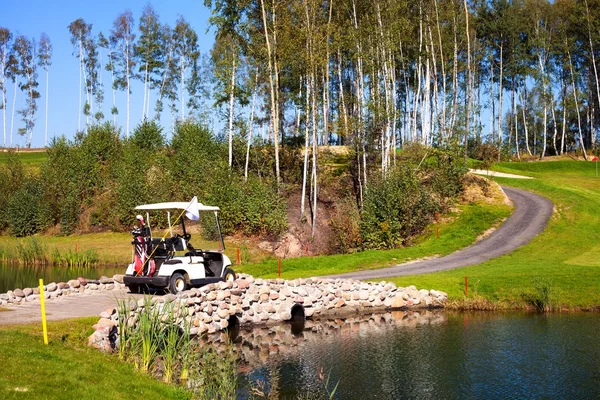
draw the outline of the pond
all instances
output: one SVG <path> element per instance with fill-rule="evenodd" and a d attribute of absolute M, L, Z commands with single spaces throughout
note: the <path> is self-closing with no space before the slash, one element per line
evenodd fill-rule
<path fill-rule="evenodd" d="M 80 277 L 95 279 L 105 276 L 111 277 L 115 274 L 123 274 L 125 270 L 125 266 L 121 267 L 88 267 L 90 268 L 47 266 L 28 266 L 0 263 L 0 293 L 4 293 L 8 291 L 16 288 L 35 287 L 39 286 L 39 279 L 43 278 L 45 283 L 56 282 L 63 282 Z"/>
<path fill-rule="evenodd" d="M 281 398 L 323 398 L 338 385 L 335 395 L 338 399 L 465 398 L 598 398 L 600 394 L 600 315 L 595 313 L 541 315 L 522 313 L 454 313 L 425 311 L 418 312 L 398 312 L 342 320 L 319 322 L 308 321 L 303 328 L 294 330 L 288 325 L 240 332 L 234 342 L 235 350 L 241 356 L 240 379 L 240 398 L 248 398 L 252 386 Z"/>

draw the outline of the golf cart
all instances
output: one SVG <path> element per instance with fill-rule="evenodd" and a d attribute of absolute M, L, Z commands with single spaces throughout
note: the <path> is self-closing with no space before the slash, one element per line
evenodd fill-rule
<path fill-rule="evenodd" d="M 217 213 L 220 208 L 212 206 L 206 206 L 200 203 L 195 198 L 190 202 L 174 202 L 150 204 L 137 206 L 136 210 L 146 211 L 146 219 L 141 215 L 136 216 L 139 222 L 132 231 L 134 252 L 133 261 L 128 267 L 124 279 L 124 283 L 133 293 L 144 292 L 150 289 L 162 289 L 175 294 L 181 292 L 190 287 L 196 287 L 217 281 L 236 280 L 236 275 L 231 268 L 231 260 L 223 253 L 224 245 Z M 214 213 L 216 225 L 212 230 L 219 244 L 219 249 L 207 251 L 194 248 L 190 243 L 191 235 L 186 229 L 183 214 L 193 220 L 198 220 L 202 212 Z M 150 226 L 149 211 L 166 211 L 169 229 L 163 237 L 155 237 Z M 171 222 L 171 214 L 172 210 L 179 210 L 173 215 L 179 215 L 172 226 Z"/>

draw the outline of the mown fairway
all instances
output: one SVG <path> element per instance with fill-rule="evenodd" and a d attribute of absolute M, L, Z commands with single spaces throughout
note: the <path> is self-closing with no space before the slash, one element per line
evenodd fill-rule
<path fill-rule="evenodd" d="M 600 218 L 600 178 L 595 178 L 595 166 L 592 162 L 556 161 L 557 162 L 505 163 L 496 165 L 494 170 L 532 176 L 536 180 L 496 179 L 500 183 L 528 190 L 547 197 L 555 204 L 555 211 L 546 230 L 529 244 L 511 254 L 490 261 L 480 265 L 420 276 L 411 276 L 392 279 L 399 285 L 414 285 L 418 287 L 433 288 L 447 291 L 452 298 L 464 298 L 464 277 L 469 276 L 470 296 L 481 296 L 490 300 L 516 306 L 523 303 L 524 297 L 536 293 L 534 286 L 549 286 L 551 299 L 554 306 L 560 306 L 590 308 L 600 305 Z"/>

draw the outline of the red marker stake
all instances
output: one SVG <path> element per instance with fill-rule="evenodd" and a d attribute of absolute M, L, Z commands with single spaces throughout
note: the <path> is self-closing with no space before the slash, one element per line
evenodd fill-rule
<path fill-rule="evenodd" d="M 465 276 L 465 296 L 468 297 L 469 286 L 468 281 L 468 276 Z"/>

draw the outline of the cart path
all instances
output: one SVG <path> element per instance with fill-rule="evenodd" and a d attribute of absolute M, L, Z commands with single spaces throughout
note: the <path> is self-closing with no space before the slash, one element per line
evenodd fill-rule
<path fill-rule="evenodd" d="M 515 209 L 512 215 L 503 223 L 501 227 L 485 239 L 476 243 L 471 246 L 444 257 L 406 263 L 387 268 L 372 270 L 366 270 L 344 274 L 325 276 L 330 278 L 373 279 L 386 278 L 398 276 L 415 275 L 448 270 L 482 263 L 488 260 L 507 254 L 524 245 L 544 230 L 555 206 L 547 198 L 519 189 L 502 186 L 504 191 L 513 203 Z"/>
<path fill-rule="evenodd" d="M 45 303 L 47 320 L 53 321 L 79 317 L 98 316 L 103 311 L 116 306 L 116 299 L 120 299 L 132 297 L 137 298 L 143 298 L 143 295 L 129 293 L 127 289 L 122 290 L 98 291 L 75 295 L 58 297 L 54 299 L 46 299 Z M 41 322 L 41 309 L 39 300 L 25 303 L 11 305 L 10 304 L 3 306 L 7 311 L 0 311 L 0 325 L 23 324 L 37 322 Z"/>

